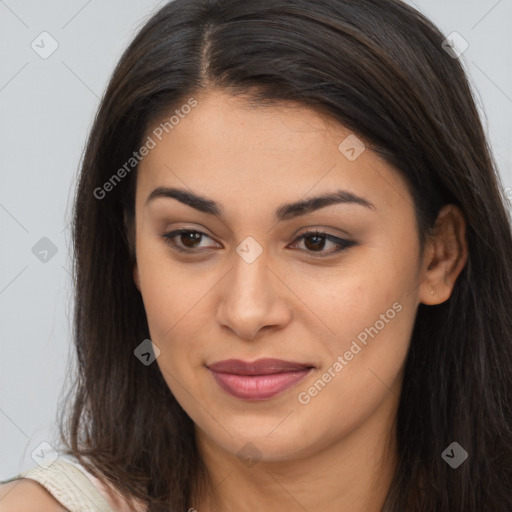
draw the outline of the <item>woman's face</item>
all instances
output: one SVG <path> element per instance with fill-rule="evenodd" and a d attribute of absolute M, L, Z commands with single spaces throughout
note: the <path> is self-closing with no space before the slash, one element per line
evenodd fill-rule
<path fill-rule="evenodd" d="M 313 110 L 289 106 L 252 108 L 242 100 L 217 91 L 197 98 L 197 106 L 181 110 L 178 123 L 148 133 L 155 144 L 139 165 L 136 196 L 136 266 L 133 276 L 143 297 L 151 338 L 160 351 L 156 361 L 172 393 L 197 426 L 199 434 L 227 453 L 238 454 L 243 449 L 264 460 L 289 460 L 322 450 L 358 431 L 370 436 L 383 435 L 396 413 L 403 366 L 419 302 L 426 293 L 412 198 L 398 172 L 360 145 L 348 129 L 327 123 Z M 273 366 L 265 369 L 274 375 L 260 376 L 265 370 L 254 368 L 250 376 L 229 365 L 219 374 L 209 368 L 215 363 L 233 358 L 250 363 L 264 357 L 299 363 L 299 367 Z M 175 190 L 170 194 L 150 194 L 159 187 Z"/>

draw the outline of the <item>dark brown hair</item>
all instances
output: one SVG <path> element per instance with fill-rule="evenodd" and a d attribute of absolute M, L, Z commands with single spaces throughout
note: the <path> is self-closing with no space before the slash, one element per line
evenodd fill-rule
<path fill-rule="evenodd" d="M 134 350 L 149 334 L 142 298 L 133 281 L 133 226 L 136 167 L 101 199 L 93 192 L 104 185 L 142 144 L 152 123 L 202 91 L 216 87 L 235 95 L 246 94 L 255 104 L 293 102 L 308 106 L 352 130 L 404 176 L 413 197 L 422 247 L 442 205 L 451 203 L 461 208 L 467 223 L 468 260 L 455 285 L 451 298 L 438 306 L 419 306 L 404 372 L 404 383 L 397 416 L 398 467 L 383 510 L 387 512 L 491 512 L 512 511 L 512 322 L 511 229 L 497 170 L 486 140 L 471 91 L 461 63 L 441 48 L 445 36 L 419 12 L 397 0 L 176 0 L 165 5 L 145 24 L 120 60 L 105 93 L 88 140 L 75 197 L 73 226 L 75 295 L 74 336 L 78 365 L 72 405 L 61 420 L 61 435 L 67 449 L 95 475 L 113 483 L 121 492 L 146 500 L 151 510 L 187 511 L 206 474 L 195 444 L 193 423 L 173 397 L 156 364 L 145 366 L 134 356 Z M 440 455 L 455 440 L 470 454 L 466 462 L 453 470 Z"/>

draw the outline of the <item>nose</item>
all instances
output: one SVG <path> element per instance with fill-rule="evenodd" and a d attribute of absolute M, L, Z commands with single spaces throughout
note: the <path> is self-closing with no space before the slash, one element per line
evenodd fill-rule
<path fill-rule="evenodd" d="M 290 321 L 292 316 L 290 307 L 285 298 L 286 288 L 275 275 L 275 271 L 270 269 L 266 258 L 263 254 L 252 263 L 248 263 L 235 253 L 233 268 L 224 283 L 217 309 L 217 320 L 221 326 L 228 328 L 241 338 L 253 340 L 264 330 L 284 328 Z"/>

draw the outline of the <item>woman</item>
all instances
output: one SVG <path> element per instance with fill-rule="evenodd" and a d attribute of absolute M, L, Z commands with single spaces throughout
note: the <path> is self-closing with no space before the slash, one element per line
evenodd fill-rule
<path fill-rule="evenodd" d="M 4 510 L 19 510 L 24 499 L 57 511 L 62 504 L 70 510 L 246 510 L 495 512 L 512 510 L 512 323 L 511 232 L 498 177 L 463 69 L 453 52 L 446 51 L 445 37 L 422 15 L 397 0 L 177 0 L 164 6 L 144 27 L 122 57 L 105 94 L 88 142 L 75 200 L 73 237 L 76 258 L 75 337 L 79 369 L 70 415 L 62 418 L 62 456 L 51 464 L 18 475 L 2 487 Z"/>

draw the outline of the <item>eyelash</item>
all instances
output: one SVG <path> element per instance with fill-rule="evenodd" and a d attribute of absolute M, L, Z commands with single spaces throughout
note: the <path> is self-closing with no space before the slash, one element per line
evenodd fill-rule
<path fill-rule="evenodd" d="M 355 244 L 355 242 L 339 238 L 327 233 L 315 230 L 304 233 L 294 240 L 293 245 L 304 239 L 314 237 L 321 237 L 342 247 L 330 252 L 303 250 L 304 251 L 312 254 L 316 257 L 325 257 L 342 252 Z M 202 250 L 184 249 L 178 246 L 173 240 L 175 238 L 180 235 L 193 233 L 212 238 L 202 232 L 197 230 L 182 228 L 162 235 L 166 244 L 171 245 L 171 248 L 182 253 L 195 254 L 202 252 Z"/>

